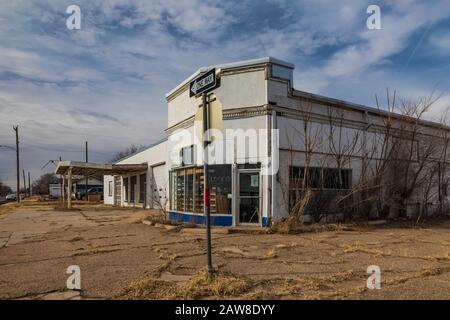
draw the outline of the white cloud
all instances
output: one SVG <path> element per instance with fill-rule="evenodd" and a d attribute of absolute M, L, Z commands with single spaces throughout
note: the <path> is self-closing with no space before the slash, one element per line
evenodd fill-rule
<path fill-rule="evenodd" d="M 448 54 L 450 51 L 450 31 L 440 31 L 431 35 L 430 40 L 431 45 L 434 46 L 435 50 L 433 50 L 435 53 L 440 54 Z"/>
<path fill-rule="evenodd" d="M 363 72 L 367 72 L 369 68 L 373 67 L 393 55 L 401 52 L 409 44 L 408 40 L 414 32 L 429 23 L 434 23 L 450 16 L 450 12 L 442 9 L 444 5 L 443 1 L 430 3 L 426 3 L 415 1 L 402 1 L 395 4 L 396 11 L 389 13 L 384 13 L 382 8 L 382 30 L 369 30 L 362 27 L 356 33 L 356 37 L 359 41 L 354 44 L 349 45 L 340 50 L 320 66 L 311 68 L 300 75 L 300 83 L 305 83 L 308 90 L 319 92 L 326 86 L 337 78 L 344 76 L 356 76 Z"/>
<path fill-rule="evenodd" d="M 416 1 L 398 1 L 389 4 L 389 10 L 382 8 L 383 30 L 370 32 L 365 29 L 366 9 L 369 1 L 305 1 L 272 0 L 267 10 L 275 12 L 273 16 L 260 16 L 264 2 L 247 0 L 222 2 L 193 0 L 130 0 L 78 1 L 82 11 L 82 31 L 70 32 L 65 27 L 65 10 L 68 3 L 54 0 L 37 3 L 25 0 L 7 1 L 0 8 L 0 77 L 8 73 L 20 77 L 0 78 L 0 113 L 8 116 L 0 118 L 0 144 L 13 142 L 10 125 L 20 123 L 24 144 L 41 146 L 43 151 L 32 149 L 23 159 L 56 157 L 61 152 L 45 151 L 44 148 L 78 150 L 85 139 L 89 140 L 100 161 L 108 160 L 107 154 L 130 144 L 147 144 L 162 136 L 166 121 L 166 106 L 164 95 L 200 66 L 210 65 L 270 55 L 296 63 L 296 83 L 298 89 L 316 92 L 326 91 L 340 98 L 354 98 L 371 102 L 374 93 L 384 90 L 386 81 L 394 79 L 403 92 L 417 92 L 427 86 L 420 82 L 412 83 L 407 77 L 383 71 L 389 69 L 390 57 L 404 50 L 412 34 L 429 23 L 434 23 L 449 15 L 444 2 L 420 3 Z M 445 37 L 432 40 L 435 48 L 445 46 Z M 40 164 L 30 162 L 26 166 L 34 166 L 35 176 L 39 175 Z M 1 158 L 1 166 L 10 166 L 10 162 Z M 77 153 L 66 153 L 65 157 L 83 156 Z"/>

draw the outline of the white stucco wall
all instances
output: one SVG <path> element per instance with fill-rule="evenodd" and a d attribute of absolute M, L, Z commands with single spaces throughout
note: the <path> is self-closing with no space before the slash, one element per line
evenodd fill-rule
<path fill-rule="evenodd" d="M 163 142 L 144 150 L 121 161 L 117 162 L 117 164 L 140 164 L 144 163 L 148 164 L 148 170 L 139 174 L 147 173 L 147 186 L 146 190 L 147 198 L 147 207 L 152 207 L 152 197 L 155 196 L 153 190 L 156 189 L 163 189 L 162 193 L 167 197 L 168 187 L 168 169 L 161 170 L 161 165 L 165 168 L 168 160 L 167 141 L 163 141 Z M 104 180 L 105 187 L 104 190 L 104 204 L 114 204 L 114 193 L 109 197 L 108 188 L 109 181 L 114 181 L 114 177 L 105 175 Z M 153 171 L 153 167 L 159 167 L 157 180 L 154 179 Z M 122 197 L 122 205 L 127 205 L 123 202 L 124 198 L 123 182 L 121 191 Z M 137 191 L 139 191 L 139 179 L 137 179 Z M 135 205 L 139 205 L 139 203 L 135 203 Z"/>
<path fill-rule="evenodd" d="M 220 80 L 221 84 L 214 92 L 215 97 L 222 106 L 223 110 L 228 109 L 263 105 L 267 103 L 267 82 L 265 79 L 265 70 L 254 71 L 250 70 L 247 72 L 232 74 L 224 74 Z M 194 116 L 202 102 L 200 97 L 196 98 L 194 97 L 190 98 L 187 85 L 184 90 L 168 102 L 168 128 L 172 126 Z"/>

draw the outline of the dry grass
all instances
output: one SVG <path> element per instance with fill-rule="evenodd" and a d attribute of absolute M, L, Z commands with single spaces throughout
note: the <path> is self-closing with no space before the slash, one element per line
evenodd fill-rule
<path fill-rule="evenodd" d="M 356 231 L 362 227 L 357 227 L 352 224 L 343 224 L 339 223 L 333 224 L 314 224 L 306 225 L 299 222 L 293 224 L 292 220 L 284 220 L 286 221 L 275 222 L 270 228 L 270 233 L 287 234 L 315 233 L 331 231 Z"/>
<path fill-rule="evenodd" d="M 264 257 L 266 259 L 270 259 L 278 257 L 278 253 L 276 249 L 273 248 L 269 250 Z"/>
<path fill-rule="evenodd" d="M 153 277 L 132 283 L 119 298 L 132 299 L 184 299 L 188 300 L 193 299 L 211 298 L 220 299 L 235 298 L 240 295 L 248 292 L 250 287 L 249 283 L 246 279 L 229 274 L 209 274 L 205 270 L 191 277 L 187 282 L 181 283 L 177 283 L 160 280 Z"/>
<path fill-rule="evenodd" d="M 403 283 L 413 279 L 420 279 L 428 277 L 440 275 L 445 272 L 449 272 L 449 268 L 444 269 L 440 268 L 425 268 L 418 271 L 409 273 L 406 276 L 402 276 L 390 279 L 383 280 L 383 284 L 388 285 L 395 285 Z"/>
<path fill-rule="evenodd" d="M 9 202 L 11 203 L 7 203 L 0 206 L 0 215 L 6 214 L 7 213 L 16 208 L 20 206 L 17 202 Z"/>
<path fill-rule="evenodd" d="M 342 246 L 340 246 L 344 249 L 344 253 L 354 253 L 358 252 L 367 253 L 372 255 L 376 257 L 383 256 L 387 256 L 388 254 L 378 249 L 374 249 L 368 248 L 362 244 L 358 242 L 354 243 L 356 244 L 350 245 L 346 244 Z"/>

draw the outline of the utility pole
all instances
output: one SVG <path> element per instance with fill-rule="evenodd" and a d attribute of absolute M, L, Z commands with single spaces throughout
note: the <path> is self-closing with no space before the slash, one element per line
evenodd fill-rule
<path fill-rule="evenodd" d="M 22 172 L 23 174 L 24 190 L 24 197 L 27 197 L 27 190 L 26 183 L 25 172 L 23 168 Z"/>
<path fill-rule="evenodd" d="M 16 195 L 17 199 L 16 200 L 19 204 L 20 202 L 20 176 L 19 157 L 19 147 L 18 128 L 18 124 L 17 126 L 13 126 L 14 131 L 15 129 L 16 139 L 16 179 L 17 177 L 16 184 L 17 188 Z"/>
<path fill-rule="evenodd" d="M 208 272 L 210 273 L 214 272 L 212 262 L 211 236 L 210 213 L 210 195 L 209 184 L 208 153 L 207 149 L 209 142 L 209 131 L 209 104 L 207 101 L 207 93 L 202 93 L 203 123 L 203 160 L 204 164 L 203 168 L 204 174 L 204 213 L 206 222 L 207 250 L 207 262 Z"/>
<path fill-rule="evenodd" d="M 60 183 L 61 197 L 62 203 L 64 207 L 64 179 L 63 181 L 64 177 L 61 173 L 60 178 Z M 63 161 L 62 160 L 61 155 L 59 158 L 59 162 Z"/>
<path fill-rule="evenodd" d="M 88 176 L 86 173 L 85 178 L 85 193 L 86 201 L 88 201 L 88 189 L 87 191 L 88 185 Z M 86 141 L 85 144 L 85 151 L 86 163 L 88 163 L 88 141 Z"/>
<path fill-rule="evenodd" d="M 30 198 L 32 194 L 31 187 L 31 182 L 30 173 L 28 170 L 28 193 Z"/>

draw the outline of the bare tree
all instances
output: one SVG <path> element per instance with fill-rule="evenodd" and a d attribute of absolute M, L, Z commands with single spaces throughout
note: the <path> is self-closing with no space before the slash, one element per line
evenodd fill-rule
<path fill-rule="evenodd" d="M 157 185 L 155 180 L 154 180 L 152 176 L 150 187 L 152 191 L 150 194 L 147 194 L 147 204 L 151 206 L 154 209 L 159 211 L 160 213 L 160 218 L 163 220 L 167 219 L 167 211 L 169 202 L 169 198 L 167 196 L 167 182 L 164 187 L 160 186 Z"/>
<path fill-rule="evenodd" d="M 351 213 L 351 209 L 348 204 L 352 205 L 351 192 L 350 186 L 344 185 L 345 171 L 342 169 L 351 167 L 351 162 L 356 156 L 360 154 L 361 149 L 360 136 L 360 131 L 356 129 L 351 129 L 345 126 L 344 125 L 344 111 L 339 109 L 328 107 L 329 136 L 328 139 L 328 153 L 332 160 L 334 169 L 335 167 L 338 173 L 337 177 L 327 177 L 338 180 L 330 182 L 337 190 L 335 198 L 328 201 L 335 202 L 339 208 L 339 213 L 343 213 L 346 220 L 352 217 Z"/>
<path fill-rule="evenodd" d="M 301 126 L 289 126 L 290 130 L 286 131 L 286 140 L 288 145 L 289 159 L 289 171 L 286 179 L 279 174 L 277 175 L 277 179 L 283 190 L 282 194 L 285 204 L 288 209 L 288 216 L 287 223 L 293 226 L 299 223 L 303 222 L 304 216 L 312 197 L 312 183 L 313 177 L 310 176 L 311 162 L 315 151 L 316 153 L 323 142 L 323 134 L 320 126 L 314 126 L 311 120 L 312 114 L 312 106 L 309 102 L 305 104 L 300 103 L 300 112 Z M 304 157 L 303 166 L 300 168 L 301 172 L 294 172 L 295 155 L 300 152 Z M 321 157 L 319 161 L 325 161 Z"/>
<path fill-rule="evenodd" d="M 6 196 L 8 194 L 12 193 L 12 189 L 8 186 L 4 184 L 0 180 L 0 196 Z"/>
<path fill-rule="evenodd" d="M 110 160 L 111 163 L 117 162 L 131 155 L 136 153 L 144 148 L 143 146 L 139 146 L 133 145 L 123 150 L 116 153 Z"/>
<path fill-rule="evenodd" d="M 442 181 L 445 174 L 447 146 L 448 142 L 448 128 L 443 124 L 439 130 L 430 130 L 422 121 L 425 113 L 429 111 L 436 99 L 431 95 L 427 98 L 411 101 L 401 99 L 397 106 L 396 91 L 392 96 L 387 89 L 387 112 L 382 112 L 381 123 L 375 120 L 372 124 L 368 119 L 368 124 L 362 132 L 362 141 L 364 145 L 360 177 L 354 185 L 348 196 L 353 196 L 354 213 L 356 217 L 366 218 L 375 208 L 377 217 L 387 218 L 390 214 L 400 217 L 407 217 L 409 207 L 418 214 L 426 211 L 428 203 L 433 196 L 435 187 L 441 184 L 436 181 L 437 177 Z M 377 107 L 381 111 L 377 95 L 376 98 Z"/>
<path fill-rule="evenodd" d="M 35 194 L 41 195 L 45 195 L 49 193 L 49 185 L 52 184 L 56 184 L 61 183 L 59 179 L 55 174 L 51 173 L 46 173 L 48 174 L 41 175 L 37 180 L 33 182 L 32 189 L 33 189 Z"/>

